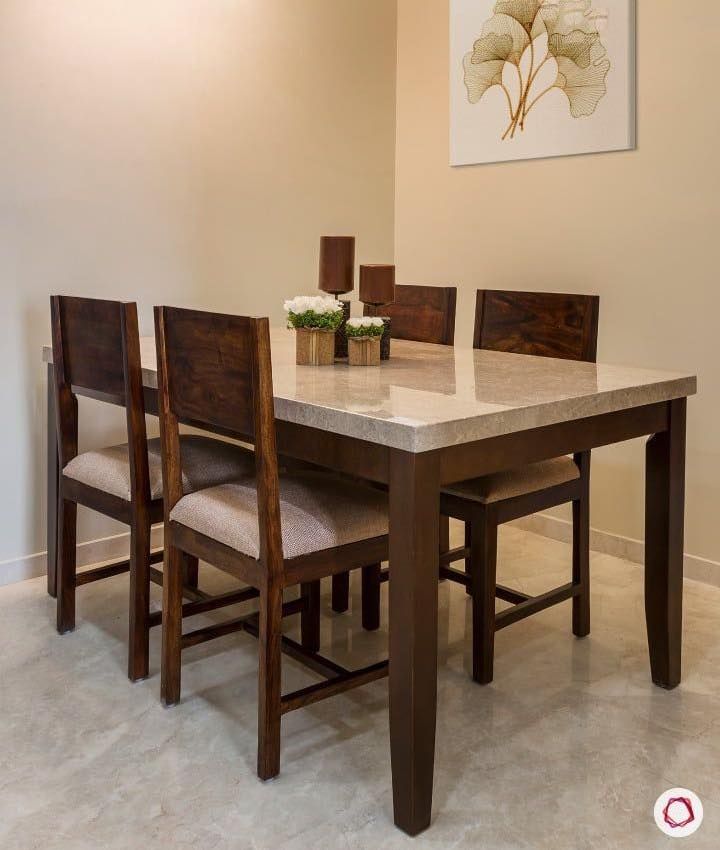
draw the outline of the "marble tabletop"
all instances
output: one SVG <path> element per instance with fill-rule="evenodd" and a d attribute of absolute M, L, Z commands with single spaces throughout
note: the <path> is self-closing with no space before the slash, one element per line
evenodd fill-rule
<path fill-rule="evenodd" d="M 378 367 L 350 367 L 342 362 L 330 367 L 296 366 L 294 333 L 277 327 L 271 331 L 275 412 L 279 419 L 412 452 L 420 452 L 575 419 L 693 395 L 698 390 L 694 375 L 612 365 L 594 364 L 393 340 L 391 359 Z M 155 344 L 150 336 L 141 340 L 143 380 L 147 387 L 157 387 Z M 52 350 L 45 346 L 43 359 L 51 363 Z"/>

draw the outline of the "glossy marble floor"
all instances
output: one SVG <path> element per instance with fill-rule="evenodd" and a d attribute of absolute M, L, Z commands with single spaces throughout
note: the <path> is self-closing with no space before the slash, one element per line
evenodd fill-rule
<path fill-rule="evenodd" d="M 598 554 L 593 557 L 593 634 L 585 642 L 571 638 L 569 603 L 504 631 L 498 635 L 495 684 L 483 689 L 468 680 L 467 600 L 460 586 L 441 585 L 439 700 L 434 825 L 414 841 L 392 827 L 386 687 L 384 681 L 286 717 L 283 729 L 283 774 L 265 786 L 254 777 L 256 718 L 256 644 L 248 635 L 236 635 L 189 651 L 185 657 L 182 704 L 165 711 L 158 701 L 158 633 L 153 638 L 153 676 L 134 686 L 125 679 L 125 577 L 81 589 L 77 632 L 60 639 L 53 629 L 54 608 L 40 579 L 0 588 L 0 846 L 5 850 L 134 850 L 138 848 L 303 848 L 462 848 L 584 850 L 593 848 L 666 848 L 669 840 L 656 829 L 651 813 L 657 794 L 675 785 L 695 789 L 705 804 L 705 823 L 683 846 L 717 849 L 720 832 L 720 590 L 687 582 L 684 685 L 670 694 L 650 685 L 644 631 L 641 569 L 622 561 Z M 503 581 L 533 592 L 568 581 L 569 547 L 507 527 L 501 533 L 500 562 Z M 387 633 L 368 635 L 358 630 L 358 615 L 326 615 L 323 622 L 323 647 L 340 661 L 368 661 L 383 656 Z M 283 669 L 286 689 L 314 680 L 290 660 Z M 219 588 L 223 583 L 206 568 L 202 577 Z"/>

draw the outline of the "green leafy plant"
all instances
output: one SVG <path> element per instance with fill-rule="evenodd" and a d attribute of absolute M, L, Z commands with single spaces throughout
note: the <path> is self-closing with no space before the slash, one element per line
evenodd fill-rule
<path fill-rule="evenodd" d="M 568 99 L 570 112 L 573 118 L 591 117 L 606 92 L 606 78 L 611 66 L 597 27 L 604 16 L 592 10 L 592 0 L 496 0 L 493 17 L 484 24 L 481 36 L 474 43 L 473 50 L 464 57 L 464 77 L 469 102 L 475 104 L 494 86 L 499 86 L 507 98 L 510 121 L 501 139 L 513 139 L 518 129 L 524 131 L 527 117 L 538 102 L 555 89 L 562 91 Z M 537 91 L 538 76 L 548 63 L 555 63 L 556 73 L 552 83 Z M 517 77 L 517 88 L 512 92 L 504 80 L 507 65 L 513 66 Z"/>
<path fill-rule="evenodd" d="M 345 331 L 348 338 L 364 338 L 368 337 L 377 338 L 381 337 L 384 331 L 384 323 L 381 318 L 373 317 L 349 319 L 346 324 Z"/>
<path fill-rule="evenodd" d="M 341 326 L 344 317 L 342 304 L 334 298 L 319 296 L 300 296 L 285 302 L 284 308 L 288 315 L 288 327 L 295 329 L 307 329 L 335 331 Z"/>

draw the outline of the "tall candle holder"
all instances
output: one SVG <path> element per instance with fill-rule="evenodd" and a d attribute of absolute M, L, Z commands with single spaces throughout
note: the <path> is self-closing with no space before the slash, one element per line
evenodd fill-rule
<path fill-rule="evenodd" d="M 354 290 L 355 249 L 355 237 L 337 236 L 322 236 L 320 246 L 319 283 L 319 289 L 338 298 L 341 294 L 345 294 Z M 345 324 L 351 313 L 351 301 L 339 298 L 343 308 L 343 320 L 336 333 L 335 340 L 335 358 L 348 358 L 348 345 L 345 330 Z"/>
<path fill-rule="evenodd" d="M 382 308 L 394 302 L 395 298 L 395 283 L 396 271 L 394 265 L 362 265 L 360 269 L 360 299 L 367 307 L 366 313 L 382 318 L 384 323 L 384 331 L 381 340 L 381 359 L 387 361 L 390 357 L 391 331 L 391 318 L 382 315 Z"/>

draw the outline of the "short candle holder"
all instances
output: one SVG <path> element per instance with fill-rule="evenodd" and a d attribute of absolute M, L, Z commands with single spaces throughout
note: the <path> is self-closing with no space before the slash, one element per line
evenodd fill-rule
<path fill-rule="evenodd" d="M 386 360 L 390 359 L 391 321 L 389 317 L 384 317 L 380 315 L 382 308 L 394 302 L 395 298 L 395 265 L 361 265 L 360 270 L 360 299 L 367 307 L 366 312 L 372 316 L 382 318 L 385 325 L 381 342 L 381 359 Z"/>

